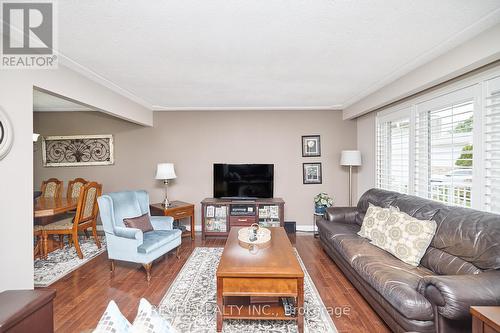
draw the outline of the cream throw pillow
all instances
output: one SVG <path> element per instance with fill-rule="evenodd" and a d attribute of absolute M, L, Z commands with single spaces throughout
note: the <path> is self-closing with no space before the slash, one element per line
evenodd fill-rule
<path fill-rule="evenodd" d="M 92 333 L 105 333 L 116 332 L 125 333 L 129 332 L 132 326 L 130 323 L 120 311 L 116 303 L 112 299 L 109 303 L 96 328 Z"/>
<path fill-rule="evenodd" d="M 437 226 L 436 222 L 431 220 L 420 220 L 398 210 L 392 209 L 384 227 L 384 231 L 375 233 L 373 238 L 371 239 L 371 243 L 389 252 L 401 260 L 408 264 L 417 267 L 420 262 L 431 242 L 435 234 Z"/>
<path fill-rule="evenodd" d="M 158 309 L 149 303 L 146 299 L 142 298 L 140 301 L 137 315 L 133 323 L 131 328 L 130 333 L 176 333 L 176 331 L 160 314 Z"/>
<path fill-rule="evenodd" d="M 374 238 L 378 238 L 380 233 L 385 231 L 385 225 L 390 215 L 391 211 L 389 208 L 385 208 L 379 207 L 369 203 L 369 206 L 365 214 L 361 228 L 358 234 L 359 236 L 373 240 Z"/>

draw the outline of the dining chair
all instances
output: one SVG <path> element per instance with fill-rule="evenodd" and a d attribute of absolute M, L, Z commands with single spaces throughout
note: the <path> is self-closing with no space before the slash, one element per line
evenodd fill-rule
<path fill-rule="evenodd" d="M 47 198 L 58 198 L 62 197 L 63 183 L 63 181 L 61 181 L 55 178 L 50 178 L 50 179 L 43 181 L 41 187 L 42 197 Z"/>
<path fill-rule="evenodd" d="M 80 190 L 84 185 L 88 183 L 88 181 L 82 178 L 75 178 L 74 180 L 70 180 L 68 183 L 67 191 L 67 195 L 66 193 L 68 199 L 78 199 L 78 198 L 80 194 Z M 74 216 L 75 212 L 74 210 L 73 210 L 66 214 L 66 217 L 70 216 Z M 84 233 L 86 238 L 88 239 L 89 237 L 88 231 L 85 228 Z M 69 243 L 71 246 L 71 237 L 67 237 L 69 238 Z M 61 240 L 61 245 L 63 244 L 63 240 L 62 242 Z M 62 240 L 62 236 L 61 239 Z"/>
<path fill-rule="evenodd" d="M 77 199 L 78 198 L 80 194 L 80 189 L 89 182 L 82 178 L 76 178 L 73 180 L 69 181 L 67 189 L 67 198 Z"/>
<path fill-rule="evenodd" d="M 35 226 L 34 229 L 34 241 L 35 245 L 34 250 L 34 258 L 43 254 L 42 247 L 43 240 L 42 239 L 42 231 Z"/>
<path fill-rule="evenodd" d="M 75 215 L 74 217 L 70 217 L 42 226 L 37 226 L 37 229 L 41 229 L 43 240 L 43 256 L 46 257 L 48 252 L 48 235 L 68 235 L 74 245 L 79 258 L 83 259 L 83 254 L 79 245 L 78 232 L 91 228 L 97 247 L 100 248 L 101 246 L 99 239 L 97 236 L 96 222 L 99 208 L 98 210 L 97 198 L 102 194 L 102 185 L 95 182 L 89 182 L 81 187 Z"/>

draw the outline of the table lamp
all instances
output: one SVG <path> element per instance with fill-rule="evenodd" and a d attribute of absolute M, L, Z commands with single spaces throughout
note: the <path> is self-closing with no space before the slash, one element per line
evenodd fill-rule
<path fill-rule="evenodd" d="M 163 180 L 165 185 L 165 198 L 164 203 L 165 207 L 170 207 L 170 203 L 168 199 L 168 182 L 170 179 L 174 179 L 177 177 L 176 176 L 173 163 L 159 163 L 157 166 L 156 179 Z"/>
<path fill-rule="evenodd" d="M 356 150 L 345 150 L 341 152 L 341 157 L 340 164 L 343 166 L 348 166 L 349 168 L 349 205 L 351 208 L 352 204 L 352 170 L 353 166 L 360 166 L 362 165 L 362 161 L 361 152 Z"/>

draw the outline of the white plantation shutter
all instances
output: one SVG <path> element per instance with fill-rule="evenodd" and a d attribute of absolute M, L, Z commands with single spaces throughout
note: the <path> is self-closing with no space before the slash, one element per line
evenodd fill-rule
<path fill-rule="evenodd" d="M 475 87 L 471 87 L 453 92 L 416 105 L 415 130 L 415 146 L 414 189 L 416 195 L 452 205 L 471 207 L 472 199 L 473 157 L 474 137 L 473 133 L 474 123 Z"/>
<path fill-rule="evenodd" d="M 378 118 L 377 143 L 377 186 L 380 188 L 405 193 L 409 193 L 409 177 L 410 126 L 410 109 L 396 112 L 396 117 L 393 115 Z"/>
<path fill-rule="evenodd" d="M 443 88 L 405 100 L 405 107 L 395 105 L 377 113 L 376 174 L 376 187 L 411 194 L 441 202 L 450 205 L 468 207 L 500 214 L 500 66 L 469 77 Z"/>
<path fill-rule="evenodd" d="M 484 105 L 484 154 L 485 174 L 484 205 L 486 210 L 491 212 L 500 213 L 500 76 L 486 82 L 486 93 Z"/>

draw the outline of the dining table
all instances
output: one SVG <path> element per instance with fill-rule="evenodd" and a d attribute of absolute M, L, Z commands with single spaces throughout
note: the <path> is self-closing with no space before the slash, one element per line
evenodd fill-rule
<path fill-rule="evenodd" d="M 40 224 L 45 225 L 52 222 L 51 218 L 69 211 L 75 210 L 77 206 L 78 198 L 66 198 L 68 197 L 56 198 L 40 197 L 35 199 L 34 208 L 34 216 L 36 224 Z"/>

